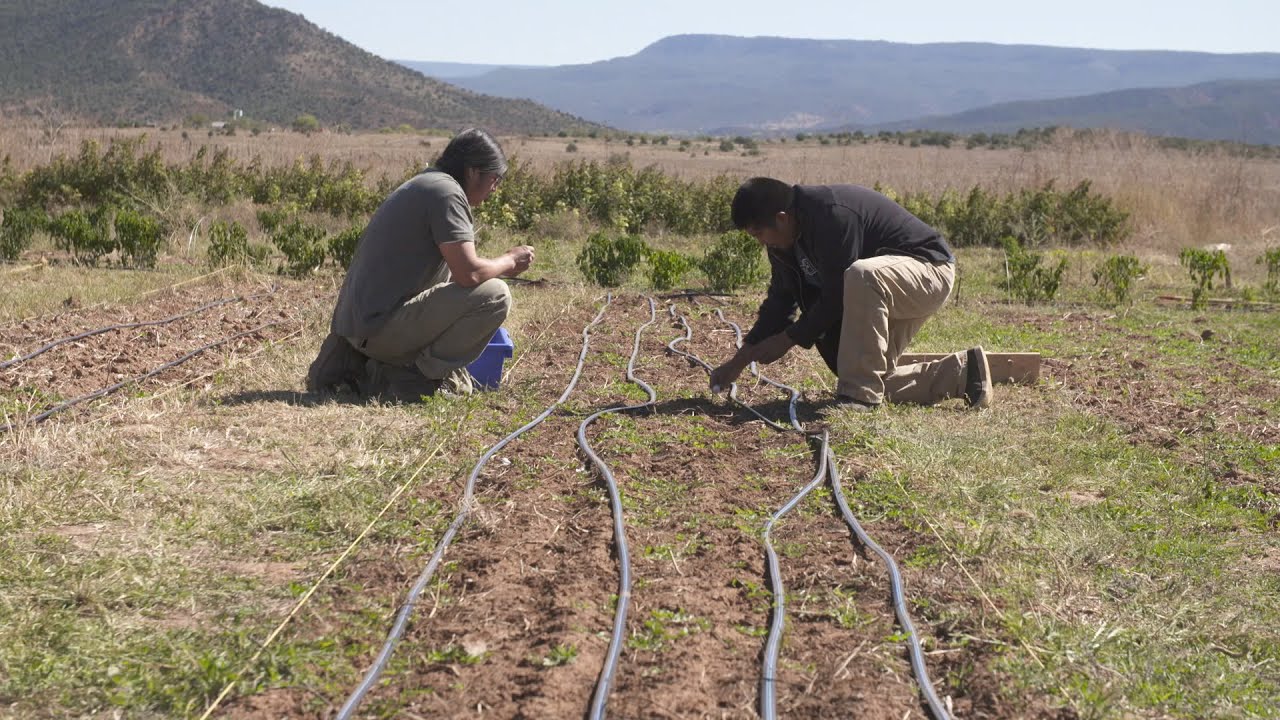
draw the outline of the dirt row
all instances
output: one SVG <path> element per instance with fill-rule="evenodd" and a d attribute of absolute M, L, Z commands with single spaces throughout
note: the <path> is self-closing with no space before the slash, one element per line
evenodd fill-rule
<path fill-rule="evenodd" d="M 17 322 L 4 329 L 3 360 L 26 356 L 54 342 L 94 330 L 138 323 L 157 323 L 139 327 L 123 327 L 58 345 L 32 358 L 0 369 L 0 393 L 8 394 L 24 411 L 9 419 L 19 422 L 59 403 L 140 377 L 203 347 L 244 333 L 244 337 L 216 346 L 142 382 L 141 389 L 149 390 L 180 385 L 222 367 L 228 357 L 265 341 L 278 340 L 300 331 L 301 306 L 318 300 L 320 291 L 302 284 L 295 283 L 274 287 L 246 287 L 234 292 L 223 288 L 177 289 L 138 306 L 126 308 L 98 308 Z"/>
<path fill-rule="evenodd" d="M 366 702 L 367 713 L 411 716 L 579 717 L 588 706 L 608 644 L 618 583 L 610 511 L 602 480 L 585 466 L 573 436 L 585 415 L 609 404 L 634 403 L 639 395 L 623 375 L 636 328 L 649 317 L 641 297 L 616 300 L 595 332 L 578 389 L 561 410 L 497 456 L 480 478 L 477 509 L 449 552 L 438 579 L 424 596 L 387 676 Z M 660 308 L 658 319 L 644 334 L 636 373 L 660 394 L 655 412 L 605 416 L 592 426 L 590 439 L 617 476 L 624 503 L 635 580 L 625 643 L 608 708 L 614 717 L 756 717 L 761 658 L 771 602 L 759 533 L 766 519 L 814 475 L 814 453 L 799 436 L 768 429 L 751 414 L 705 392 L 706 372 L 667 352 L 667 343 L 684 333 Z M 890 606 L 887 572 L 852 540 L 827 492 L 819 490 L 775 529 L 789 608 L 777 683 L 778 713 L 792 717 L 925 717 Z M 0 374 L 0 389 L 43 387 L 66 397 L 147 372 L 203 343 L 274 320 L 293 320 L 301 304 L 316 302 L 316 292 L 298 284 L 252 301 L 230 303 L 170 325 L 109 333 L 69 344 Z M 407 539 L 397 552 L 356 557 L 330 588 L 326 612 L 313 612 L 291 631 L 302 637 L 333 636 L 373 594 L 390 619 L 435 546 L 431 537 L 421 542 Z M 949 697 L 958 717 L 1012 717 L 1027 710 L 1007 708 L 989 656 L 957 640 L 967 629 L 931 626 L 928 614 L 916 615 L 938 693 Z M 578 305 L 555 319 L 530 321 L 527 332 L 565 339 L 526 351 L 519 369 L 546 406 L 562 393 L 576 364 L 580 333 L 597 309 Z M 6 337 L 18 353 L 91 327 L 172 316 L 218 298 L 194 291 L 163 297 L 120 315 L 85 313 L 26 322 Z M 313 689 L 282 689 L 234 700 L 222 709 L 228 717 L 331 717 L 346 696 L 318 697 Z M 686 349 L 714 363 L 732 353 L 733 334 L 712 315 L 713 301 L 680 304 L 695 329 Z M 969 601 L 956 578 L 907 574 L 908 595 L 934 606 Z M 446 525 L 462 492 L 465 472 L 451 482 L 416 488 L 416 500 L 439 503 Z M 879 521 L 873 533 L 883 546 L 902 558 L 923 540 L 890 521 Z M 785 423 L 785 394 L 744 382 L 740 398 Z M 154 378 L 154 388 L 180 383 L 216 368 L 229 348 Z M 797 382 L 800 366 L 786 360 L 768 369 L 781 382 Z M 383 640 L 377 636 L 349 659 L 362 672 Z M 514 400 L 499 393 L 490 398 L 496 413 L 515 411 Z M 858 479 L 857 459 L 841 458 L 848 483 Z M 818 419 L 813 404 L 803 404 L 802 421 Z"/>
<path fill-rule="evenodd" d="M 479 478 L 478 507 L 445 557 L 445 570 L 425 595 L 389 672 L 363 705 L 369 715 L 452 717 L 579 717 L 587 710 L 606 653 L 619 581 L 610 511 L 602 480 L 586 469 L 574 437 L 582 418 L 599 407 L 637 400 L 625 392 L 625 364 L 636 328 L 648 318 L 647 305 L 637 297 L 617 301 L 596 331 L 578 388 L 562 410 L 503 450 Z M 666 352 L 667 342 L 683 333 L 663 313 L 643 337 L 636 373 L 659 393 L 656 412 L 604 417 L 593 424 L 588 437 L 618 478 L 626 514 L 634 582 L 625 646 L 607 707 L 615 717 L 755 717 L 770 597 L 759 533 L 766 519 L 814 475 L 814 453 L 799 436 L 768 429 L 750 414 L 706 393 L 706 372 Z M 925 717 L 892 615 L 886 571 L 854 546 L 827 493 L 800 507 L 775 532 L 791 607 L 776 687 L 779 713 L 794 717 Z M 434 548 L 431 542 L 391 557 L 361 558 L 349 566 L 340 587 L 329 614 L 302 635 L 329 633 L 374 592 L 392 615 Z M 303 690 L 280 690 L 238 700 L 227 710 L 230 717 L 329 717 L 346 697 L 332 697 L 325 705 Z M 549 405 L 568 381 L 578 358 L 567 341 L 550 353 L 525 358 L 524 372 L 539 373 L 539 390 Z M 688 306 L 696 337 L 687 349 L 713 360 L 731 352 L 732 334 L 703 308 Z M 946 686 L 947 664 L 982 662 L 980 657 L 943 656 L 934 676 L 964 714 L 995 694 Z M 465 476 L 450 486 L 422 488 L 418 499 L 455 507 Z M 760 402 L 785 421 L 785 404 L 777 390 L 743 388 L 744 400 Z M 556 336 L 570 338 L 595 312 L 581 307 L 562 318 Z M 354 658 L 363 670 L 382 641 L 375 638 L 369 651 Z M 902 537 L 890 537 L 888 547 L 902 549 Z"/>

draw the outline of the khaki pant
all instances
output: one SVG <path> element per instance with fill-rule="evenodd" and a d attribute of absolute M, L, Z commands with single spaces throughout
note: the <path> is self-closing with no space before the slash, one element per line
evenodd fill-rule
<path fill-rule="evenodd" d="M 836 366 L 838 378 L 837 393 L 866 403 L 877 404 L 887 401 L 897 403 L 928 404 L 963 395 L 965 378 L 965 357 L 963 351 L 936 361 L 899 366 L 896 361 L 927 319 L 941 308 L 951 293 L 955 276 L 955 265 L 948 263 L 934 264 L 907 256 L 883 255 L 856 261 L 844 272 L 844 303 Z"/>
<path fill-rule="evenodd" d="M 444 283 L 433 286 L 396 309 L 376 334 L 368 338 L 346 338 L 350 343 L 367 356 L 391 365 L 402 366 L 415 365 L 427 379 L 443 379 L 452 371 L 466 366 L 482 354 L 492 336 L 506 318 L 511 305 L 510 292 L 506 283 L 497 279 L 491 279 L 472 289 L 454 283 Z"/>

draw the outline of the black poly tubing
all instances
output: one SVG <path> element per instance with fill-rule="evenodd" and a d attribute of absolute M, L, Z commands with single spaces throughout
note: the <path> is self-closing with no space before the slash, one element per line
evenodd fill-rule
<path fill-rule="evenodd" d="M 882 559 L 890 573 L 892 594 L 897 618 L 904 631 L 908 635 L 910 660 L 923 696 L 936 720 L 948 720 L 949 716 L 935 692 L 928 674 L 919 640 L 905 603 L 903 585 L 900 572 L 892 555 L 885 551 L 867 535 L 851 511 L 843 495 L 835 453 L 830 449 L 828 432 L 824 429 L 821 446 L 825 465 L 838 506 L 845 521 L 860 541 L 873 550 Z M 790 411 L 793 426 L 797 431 L 804 432 L 795 414 L 795 402 L 799 392 L 793 388 L 777 382 L 760 373 L 755 363 L 751 363 L 751 371 L 759 379 L 775 387 L 791 393 Z M 722 322 L 732 327 L 735 332 L 737 347 L 742 345 L 742 332 L 738 325 L 726 319 L 718 308 L 716 314 Z M 812 489 L 812 483 L 774 517 L 779 519 L 793 503 Z M 777 645 L 771 632 L 770 640 L 776 668 Z M 767 540 L 768 528 L 766 528 L 766 549 L 773 551 Z M 780 637 L 781 623 L 777 633 Z"/>
<path fill-rule="evenodd" d="M 936 720 L 949 720 L 949 716 L 935 692 L 925 666 L 922 649 L 905 603 L 900 573 L 892 557 L 870 538 L 857 522 L 844 499 L 834 453 L 830 449 L 828 432 L 824 430 L 821 436 L 820 470 L 814 480 L 772 516 L 763 533 L 771 577 L 771 587 L 775 603 L 772 615 L 772 625 L 766 647 L 761 684 L 761 717 L 770 720 L 776 717 L 776 701 L 774 690 L 777 657 L 784 621 L 783 604 L 785 600 L 776 555 L 769 540 L 769 532 L 776 521 L 791 509 L 820 482 L 824 473 L 831 479 L 833 492 L 843 517 L 858 539 L 876 552 L 889 569 L 896 617 L 908 637 L 911 663 L 923 696 Z M 758 371 L 756 364 L 752 362 L 751 370 L 759 379 L 775 387 L 792 393 L 789 408 L 793 428 L 798 432 L 805 433 L 796 416 L 795 403 L 799 393 L 793 388 L 769 379 Z M 673 341 L 669 349 L 694 361 L 710 371 L 711 367 L 696 356 L 674 349 L 675 344 L 692 338 L 692 329 L 682 315 L 679 319 L 686 330 L 685 337 Z M 770 420 L 737 399 L 736 383 L 730 387 L 730 398 L 755 414 L 771 426 L 783 430 L 791 430 Z M 719 319 L 734 329 L 737 347 L 741 346 L 742 336 L 740 327 L 726 319 L 721 311 L 716 309 Z M 675 306 L 668 306 L 672 318 L 676 317 Z"/>
<path fill-rule="evenodd" d="M 599 720 L 605 716 L 605 709 L 623 642 L 626 626 L 626 618 L 631 596 L 631 580 L 629 552 L 626 540 L 622 503 L 616 481 L 609 467 L 596 453 L 586 439 L 586 430 L 593 421 L 605 414 L 651 408 L 655 405 L 657 397 L 651 386 L 635 377 L 634 370 L 636 359 L 639 353 L 641 333 L 656 320 L 655 301 L 649 297 L 650 320 L 637 328 L 632 352 L 626 374 L 628 380 L 640 386 L 649 396 L 649 400 L 642 404 L 608 408 L 592 414 L 580 424 L 577 434 L 577 440 L 583 451 L 595 465 L 607 484 L 613 513 L 614 533 L 620 571 L 618 598 L 613 629 L 605 663 L 599 676 L 588 717 L 592 720 Z"/>
<path fill-rule="evenodd" d="M 539 424 L 560 406 L 574 390 L 582 372 L 589 345 L 590 334 L 593 327 L 599 323 L 612 300 L 611 293 L 606 298 L 597 315 L 582 331 L 583 341 L 576 368 L 568 385 L 560 397 L 533 420 L 502 439 L 483 454 L 469 476 L 458 513 L 437 546 L 428 564 L 412 587 L 400 609 L 383 648 L 360 684 L 348 699 L 337 715 L 337 720 L 349 720 L 362 702 L 366 695 L 380 677 L 404 632 L 419 595 L 430 580 L 452 540 L 469 515 L 474 502 L 474 490 L 480 472 L 494 455 L 513 440 Z"/>
<path fill-rule="evenodd" d="M 56 413 L 67 409 L 83 402 L 105 396 L 130 384 L 144 381 L 166 370 L 183 363 L 199 354 L 232 341 L 257 333 L 267 328 L 282 324 L 285 321 L 274 321 L 203 346 L 175 360 L 164 364 L 144 374 L 95 391 L 52 407 L 39 414 L 25 419 L 22 423 L 31 424 L 41 422 Z M 0 427 L 0 433 L 11 431 L 19 423 L 10 423 Z"/>
<path fill-rule="evenodd" d="M 178 315 L 159 320 L 137 322 L 114 325 L 98 328 L 52 341 L 32 352 L 0 363 L 0 370 L 7 368 L 34 358 L 60 345 L 115 330 L 120 330 L 167 324 L 219 306 L 243 300 L 250 300 L 264 297 L 271 293 L 262 293 L 251 296 L 238 296 L 215 301 Z"/>
<path fill-rule="evenodd" d="M 845 521 L 853 530 L 862 543 L 873 550 L 885 563 L 890 573 L 895 612 L 900 623 L 910 642 L 910 658 L 923 695 L 936 720 L 948 720 L 949 716 L 942 703 L 935 693 L 928 675 L 922 651 L 904 597 L 903 584 L 899 569 L 892 556 L 867 535 L 851 511 L 844 497 L 834 457 L 828 446 L 826 450 L 829 455 L 828 471 L 834 496 Z"/>

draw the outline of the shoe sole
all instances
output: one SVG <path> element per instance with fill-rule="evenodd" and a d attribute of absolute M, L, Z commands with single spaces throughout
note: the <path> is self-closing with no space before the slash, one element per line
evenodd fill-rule
<path fill-rule="evenodd" d="M 983 409 L 990 406 L 993 392 L 989 363 L 985 352 L 980 345 L 968 351 L 968 362 L 972 363 L 975 359 L 979 362 L 977 369 L 978 373 L 976 397 L 971 396 L 967 386 L 965 398 L 968 406 L 974 409 Z"/>

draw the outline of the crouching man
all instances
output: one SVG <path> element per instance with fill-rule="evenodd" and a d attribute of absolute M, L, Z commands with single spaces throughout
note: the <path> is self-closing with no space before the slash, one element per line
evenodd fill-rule
<path fill-rule="evenodd" d="M 897 361 L 924 322 L 941 308 L 951 293 L 955 277 L 955 258 L 946 240 L 935 230 L 883 194 L 855 185 L 793 186 L 772 178 L 755 177 L 745 182 L 737 191 L 731 205 L 732 222 L 766 247 L 772 276 L 756 322 L 740 351 L 710 374 L 712 388 L 727 388 L 751 362 L 771 363 L 783 357 L 794 345 L 816 348 L 838 378 L 835 403 L 855 411 L 870 411 L 885 402 L 930 404 L 949 398 L 962 398 L 971 407 L 986 407 L 991 401 L 990 370 L 980 346 L 929 362 L 898 366 Z"/>
<path fill-rule="evenodd" d="M 528 269 L 535 258 L 531 246 L 516 246 L 494 259 L 482 258 L 476 254 L 471 208 L 480 205 L 497 187 L 507 169 L 505 155 L 495 140 L 482 129 L 466 129 L 451 140 L 436 163 L 392 192 L 373 214 L 359 241 L 335 306 L 328 335 L 308 374 L 307 387 L 312 392 L 335 391 L 345 384 L 369 396 L 410 403 L 440 391 L 469 395 L 473 387 L 466 366 L 480 356 L 510 310 L 511 298 L 507 284 L 498 278 L 516 276 Z"/>

